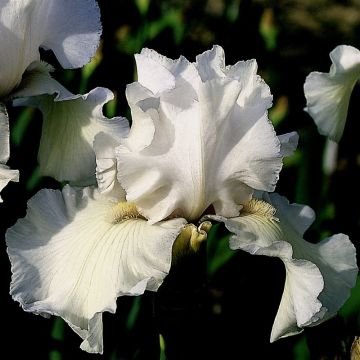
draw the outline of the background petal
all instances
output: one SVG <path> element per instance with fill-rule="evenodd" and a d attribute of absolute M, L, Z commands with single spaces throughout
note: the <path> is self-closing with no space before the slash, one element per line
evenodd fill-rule
<path fill-rule="evenodd" d="M 304 86 L 304 91 L 307 102 L 306 110 L 314 120 L 320 133 L 337 142 L 341 139 L 344 130 L 348 109 L 351 94 L 354 86 L 360 75 L 360 51 L 353 47 L 345 45 L 340 45 L 331 52 L 330 56 L 332 63 L 329 73 L 312 72 L 307 76 Z"/>
<path fill-rule="evenodd" d="M 150 226 L 147 221 L 135 218 L 117 222 L 111 217 L 114 203 L 105 200 L 89 188 L 78 193 L 67 185 L 62 191 L 42 190 L 29 201 L 27 216 L 8 230 L 6 237 L 13 273 L 11 287 L 11 293 L 15 300 L 19 301 L 24 310 L 38 314 L 52 314 L 60 316 L 83 338 L 82 349 L 91 352 L 102 352 L 102 311 L 116 312 L 116 298 L 121 295 L 141 295 L 146 289 L 156 291 L 170 268 L 172 244 L 186 222 L 182 219 L 176 219 Z"/>
<path fill-rule="evenodd" d="M 32 62 L 40 59 L 39 47 L 52 50 L 63 67 L 68 68 L 80 67 L 89 62 L 98 47 L 101 31 L 100 14 L 99 9 L 95 0 L 48 0 L 44 1 L 32 0 L 22 0 L 12 1 L 0 0 L 0 27 L 2 54 L 0 61 L 0 97 L 8 94 L 18 85 L 25 70 Z"/>
<path fill-rule="evenodd" d="M 96 165 L 93 144 L 95 135 L 101 132 L 110 133 L 117 137 L 126 136 L 129 130 L 128 122 L 125 118 L 117 117 L 110 119 L 106 118 L 102 112 L 103 105 L 113 99 L 113 93 L 105 88 L 96 88 L 84 95 L 73 95 L 60 84 L 49 76 L 48 69 L 34 64 L 34 69 L 28 73 L 22 89 L 13 96 L 31 96 L 27 98 L 15 99 L 14 105 L 30 106 L 39 108 L 43 114 L 43 126 L 38 157 L 41 175 L 51 176 L 60 181 L 81 181 L 91 178 L 95 179 L 95 171 Z M 57 95 L 42 95 L 47 93 L 52 93 Z"/>
<path fill-rule="evenodd" d="M 61 65 L 65 68 L 76 68 L 87 64 L 95 53 L 98 46 L 102 29 L 100 19 L 100 11 L 95 0 L 79 0 L 75 1 L 67 0 L 47 0 L 48 5 L 47 16 L 45 17 L 47 26 L 45 35 L 41 46 L 54 52 Z M 39 21 L 39 18 L 35 20 Z"/>

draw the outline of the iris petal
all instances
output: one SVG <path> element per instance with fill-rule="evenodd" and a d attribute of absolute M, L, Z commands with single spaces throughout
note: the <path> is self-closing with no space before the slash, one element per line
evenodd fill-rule
<path fill-rule="evenodd" d="M 107 311 L 114 313 L 116 308 L 116 297 L 123 295 L 140 295 L 147 289 L 156 292 L 170 268 L 172 245 L 185 223 L 185 219 L 175 219 L 152 225 L 140 218 L 120 218 L 114 215 L 119 213 L 114 207 L 114 203 L 103 197 L 96 191 L 89 188 L 77 192 L 67 185 L 62 191 L 42 190 L 29 201 L 27 215 L 7 231 L 6 238 L 13 271 L 11 293 L 15 300 L 19 301 L 24 310 L 38 314 L 51 314 L 61 316 L 83 340 L 81 348 L 89 352 L 102 352 L 102 312 Z"/>

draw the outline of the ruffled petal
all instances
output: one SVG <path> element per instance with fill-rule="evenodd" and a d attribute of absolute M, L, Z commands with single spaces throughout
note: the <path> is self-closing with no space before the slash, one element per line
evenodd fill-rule
<path fill-rule="evenodd" d="M 0 103 L 0 163 L 5 164 L 8 160 L 10 155 L 10 151 L 9 136 L 10 135 L 9 128 L 9 121 L 7 111 L 4 105 Z"/>
<path fill-rule="evenodd" d="M 22 0 L 12 1 L 0 0 L 0 29 L 1 43 L 3 51 L 0 60 L 0 97 L 7 95 L 19 84 L 26 68 L 34 61 L 39 60 L 39 47 L 52 50 L 63 67 L 69 68 L 80 67 L 87 63 L 94 54 L 98 46 L 101 31 L 100 14 L 99 9 L 95 0 L 80 0 L 76 1 L 62 0 Z"/>
<path fill-rule="evenodd" d="M 299 237 L 291 236 L 288 241 L 292 244 L 295 258 L 309 260 L 318 267 L 324 279 L 324 289 L 320 295 L 319 299 L 323 307 L 327 310 L 321 322 L 335 315 L 350 295 L 350 290 L 355 286 L 358 270 L 356 259 L 356 251 L 348 236 L 343 234 L 337 234 L 323 240 L 317 244 L 301 241 Z M 289 204 L 287 199 L 276 194 L 271 194 L 268 199 L 277 210 L 277 214 L 280 219 L 286 219 L 286 224 L 290 224 L 292 229 L 297 230 L 301 236 L 314 219 L 314 213 L 310 207 L 296 204 Z M 294 214 L 298 213 L 297 222 Z M 318 323 L 315 318 L 313 325 Z"/>
<path fill-rule="evenodd" d="M 41 95 L 47 95 L 58 94 L 57 98 L 69 98 L 73 97 L 75 99 L 79 97 L 79 95 L 74 95 L 70 92 L 58 82 L 49 75 L 55 69 L 50 65 L 41 61 L 33 61 L 27 68 L 23 75 L 22 80 L 18 88 L 11 93 L 11 98 L 15 100 L 13 102 L 15 106 L 18 106 L 31 104 L 32 99 L 26 99 L 29 97 L 35 97 Z M 37 99 L 33 99 L 34 104 L 38 103 Z"/>
<path fill-rule="evenodd" d="M 95 154 L 92 147 L 95 135 L 101 132 L 109 133 L 116 137 L 121 137 L 128 134 L 129 126 L 127 119 L 120 117 L 108 119 L 102 114 L 102 106 L 113 98 L 112 92 L 105 88 L 96 88 L 84 95 L 73 95 L 49 76 L 49 69 L 36 64 L 26 77 L 23 88 L 13 95 L 17 97 L 30 96 L 29 98 L 15 99 L 14 106 L 25 105 L 39 108 L 43 114 L 43 126 L 38 157 L 41 175 L 51 176 L 60 181 L 81 181 L 91 178 L 95 178 Z M 50 95 L 41 95 L 48 93 L 56 94 L 55 98 Z"/>
<path fill-rule="evenodd" d="M 96 155 L 96 175 L 99 192 L 112 198 L 125 201 L 125 192 L 121 186 L 117 179 L 117 164 L 115 154 L 115 149 L 119 144 L 120 140 L 118 137 L 117 139 L 110 135 L 102 132 L 101 132 L 95 136 L 93 147 Z"/>
<path fill-rule="evenodd" d="M 61 316 L 83 340 L 81 348 L 89 352 L 102 352 L 102 312 L 107 311 L 114 313 L 116 309 L 116 297 L 123 295 L 140 295 L 147 289 L 153 291 L 157 290 L 170 268 L 172 245 L 185 223 L 184 219 L 176 219 L 152 225 L 140 218 L 131 217 L 134 208 L 126 203 L 114 203 L 104 199 L 97 192 L 87 188 L 80 193 L 67 186 L 62 191 L 42 190 L 29 201 L 27 215 L 8 230 L 6 237 L 12 268 L 11 294 L 15 300 L 19 301 L 24 310 L 38 314 L 51 314 Z"/>
<path fill-rule="evenodd" d="M 128 138 L 123 140 L 116 151 L 119 169 L 118 175 L 120 183 L 126 191 L 128 200 L 136 202 L 141 213 L 153 222 L 161 220 L 174 213 L 191 220 L 198 219 L 208 206 L 213 205 L 217 213 L 226 216 L 238 216 L 241 204 L 250 199 L 253 189 L 273 191 L 282 165 L 282 155 L 280 149 L 280 143 L 267 116 L 267 110 L 271 103 L 272 98 L 268 87 L 256 73 L 257 69 L 256 61 L 240 62 L 232 68 L 224 68 L 221 77 L 214 69 L 215 75 L 211 78 L 203 78 L 204 67 L 215 68 L 213 57 L 218 58 L 219 46 L 199 57 L 196 64 L 190 64 L 183 57 L 176 61 L 171 61 L 149 50 L 137 56 L 139 83 L 130 84 L 127 89 L 127 96 L 132 111 L 133 125 Z M 163 86 L 146 74 L 156 73 L 160 67 L 170 80 Z"/>
<path fill-rule="evenodd" d="M 281 146 L 281 152 L 282 156 L 287 157 L 293 155 L 298 145 L 299 136 L 297 132 L 293 132 L 284 134 L 278 136 Z"/>
<path fill-rule="evenodd" d="M 356 82 L 360 76 L 360 51 L 352 46 L 340 45 L 331 52 L 330 56 L 332 63 L 329 73 L 312 72 L 307 77 L 304 85 L 304 89 L 307 105 L 305 109 L 314 120 L 320 133 L 337 142 L 341 139 L 345 125 L 351 93 Z"/>
<path fill-rule="evenodd" d="M 42 2 L 47 4 L 48 7 L 45 19 L 40 13 L 37 21 L 46 19 L 46 30 L 41 47 L 52 50 L 60 63 L 65 68 L 77 68 L 82 66 L 89 62 L 94 55 L 98 47 L 102 28 L 100 20 L 100 10 L 95 0 L 79 0 L 75 1 L 67 0 L 47 0 Z"/>
<path fill-rule="evenodd" d="M 1 164 L 0 165 L 0 193 L 6 185 L 11 181 L 18 182 L 19 180 L 19 171 L 10 169 L 8 166 Z M 0 202 L 4 202 L 3 201 L 0 195 Z"/>
<path fill-rule="evenodd" d="M 356 263 L 355 248 L 346 235 L 338 234 L 328 238 L 316 244 L 309 243 L 302 238 L 303 234 L 314 220 L 314 213 L 310 207 L 296 204 L 291 204 L 284 198 L 276 194 L 264 194 L 263 198 L 268 202 L 254 199 L 244 206 L 240 217 L 229 219 L 217 216 L 206 216 L 205 219 L 211 219 L 224 222 L 225 226 L 234 234 L 230 240 L 230 248 L 235 249 L 241 249 L 255 255 L 265 255 L 279 258 L 284 262 L 286 273 L 286 280 L 280 305 L 272 328 L 271 341 L 300 332 L 304 326 L 312 326 L 324 321 L 335 314 L 350 295 L 350 290 L 355 284 L 358 269 Z"/>
<path fill-rule="evenodd" d="M 176 86 L 180 86 L 180 83 L 197 84 L 200 80 L 199 74 L 196 70 L 195 66 L 182 56 L 178 60 L 173 60 L 159 54 L 155 51 L 150 49 L 144 48 L 140 54 L 136 54 L 135 57 L 137 67 L 138 83 L 148 89 L 154 94 L 159 94 L 164 91 L 172 89 Z"/>
<path fill-rule="evenodd" d="M 12 170 L 7 166 L 5 165 L 9 158 L 10 153 L 9 136 L 9 125 L 7 112 L 5 106 L 0 103 L 0 193 L 6 185 L 11 181 L 19 181 L 19 174 L 18 170 Z M 2 200 L 0 196 L 0 203 Z"/>

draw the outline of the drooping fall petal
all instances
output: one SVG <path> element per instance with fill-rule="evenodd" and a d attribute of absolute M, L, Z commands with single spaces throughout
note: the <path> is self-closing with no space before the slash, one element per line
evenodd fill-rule
<path fill-rule="evenodd" d="M 139 217 L 133 204 L 123 203 L 114 203 L 90 188 L 77 192 L 67 185 L 62 191 L 42 190 L 29 201 L 27 215 L 8 230 L 6 237 L 12 268 L 11 294 L 15 300 L 19 301 L 24 310 L 38 314 L 51 314 L 61 316 L 83 340 L 81 348 L 89 352 L 102 352 L 102 311 L 116 312 L 116 297 L 123 295 L 140 295 L 147 289 L 155 292 L 170 269 L 172 245 L 186 223 L 185 219 L 175 219 L 151 225 L 145 220 Z"/>
<path fill-rule="evenodd" d="M 220 221 L 234 234 L 231 238 L 229 246 L 233 249 L 240 249 L 255 255 L 264 255 L 281 258 L 285 266 L 286 278 L 282 299 L 272 328 L 271 341 L 301 332 L 303 327 L 315 325 L 335 315 L 341 306 L 350 295 L 350 289 L 355 285 L 358 269 L 356 263 L 355 248 L 346 235 L 338 234 L 330 237 L 316 244 L 309 243 L 303 239 L 303 235 L 314 219 L 314 211 L 306 205 L 291 204 L 284 198 L 276 194 L 263 194 L 263 200 L 253 199 L 245 205 L 240 216 L 232 219 L 216 216 L 208 216 L 204 218 Z"/>

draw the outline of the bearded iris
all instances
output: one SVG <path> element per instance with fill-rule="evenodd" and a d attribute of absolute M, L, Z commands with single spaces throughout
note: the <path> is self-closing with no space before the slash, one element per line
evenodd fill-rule
<path fill-rule="evenodd" d="M 226 66 L 222 47 L 217 46 L 199 56 L 194 64 L 182 57 L 174 61 L 146 48 L 136 56 L 138 81 L 128 86 L 126 93 L 133 120 L 132 127 L 126 131 L 127 121 L 118 118 L 122 125 L 111 134 L 100 131 L 94 138 L 98 184 L 96 188 L 75 189 L 67 185 L 62 191 L 42 190 L 29 201 L 27 216 L 16 223 L 6 234 L 13 274 L 11 293 L 26 311 L 45 315 L 54 314 L 62 317 L 83 340 L 81 347 L 90 352 L 102 352 L 102 311 L 115 312 L 117 296 L 138 295 L 147 290 L 156 291 L 170 269 L 174 242 L 186 242 L 195 249 L 205 239 L 210 228 L 209 220 L 223 222 L 232 234 L 231 248 L 282 258 L 287 272 L 284 294 L 273 329 L 272 340 L 298 332 L 305 326 L 314 324 L 334 314 L 347 297 L 356 277 L 355 251 L 347 237 L 340 235 L 330 238 L 324 246 L 315 247 L 304 241 L 301 236 L 311 221 L 311 210 L 295 205 L 291 206 L 280 197 L 266 195 L 275 189 L 284 156 L 290 155 L 297 145 L 297 133 L 277 136 L 266 114 L 273 101 L 269 88 L 258 74 L 255 60 L 241 61 L 232 66 Z"/>

